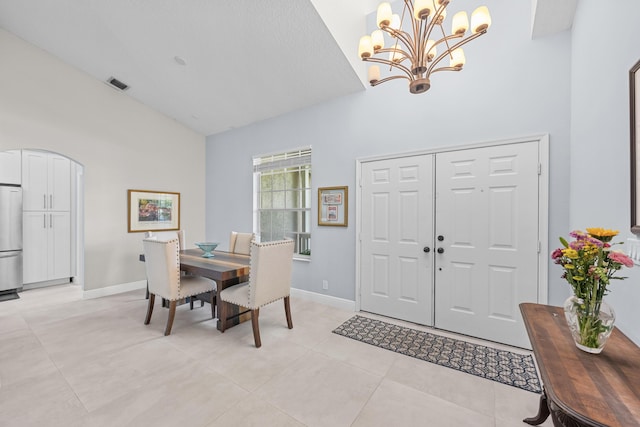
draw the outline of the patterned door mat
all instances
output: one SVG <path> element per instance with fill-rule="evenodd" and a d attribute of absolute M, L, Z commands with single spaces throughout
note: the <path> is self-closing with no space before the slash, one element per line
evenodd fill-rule
<path fill-rule="evenodd" d="M 523 355 L 433 334 L 356 315 L 339 326 L 332 332 L 340 335 L 385 349 L 491 380 L 536 393 L 541 393 L 541 387 L 532 355 Z"/>

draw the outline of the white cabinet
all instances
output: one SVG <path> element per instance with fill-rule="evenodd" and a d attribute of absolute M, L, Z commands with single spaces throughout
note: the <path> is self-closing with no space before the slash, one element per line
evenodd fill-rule
<path fill-rule="evenodd" d="M 23 150 L 22 155 L 23 219 L 23 283 L 27 284 L 69 278 L 71 274 L 71 163 L 69 159 L 52 153 Z"/>
<path fill-rule="evenodd" d="M 71 241 L 70 212 L 64 212 L 24 211 L 23 216 L 23 280 L 24 284 L 67 278 L 71 277 Z"/>
<path fill-rule="evenodd" d="M 12 184 L 21 185 L 21 150 L 11 150 L 9 151 L 0 152 L 0 184 Z"/>
<path fill-rule="evenodd" d="M 55 211 L 69 211 L 71 198 L 71 164 L 68 158 L 44 152 L 23 150 L 22 155 L 22 171 L 23 205 L 24 211 L 36 211 L 40 210 Z"/>

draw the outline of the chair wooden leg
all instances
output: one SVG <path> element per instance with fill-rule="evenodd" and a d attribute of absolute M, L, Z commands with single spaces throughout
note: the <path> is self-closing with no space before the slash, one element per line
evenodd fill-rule
<path fill-rule="evenodd" d="M 226 328 L 227 307 L 227 303 L 223 300 L 219 300 L 218 315 L 218 322 L 220 322 L 220 330 L 223 334 L 224 333 Z"/>
<path fill-rule="evenodd" d="M 148 308 L 144 324 L 147 325 L 150 323 L 151 315 L 152 317 L 153 308 L 155 300 L 155 294 L 150 293 L 149 296 Z"/>
<path fill-rule="evenodd" d="M 253 309 L 255 310 L 251 310 L 251 319 L 255 345 L 257 348 L 261 347 L 261 341 L 260 337 L 258 320 L 259 316 L 259 309 Z"/>
<path fill-rule="evenodd" d="M 164 336 L 165 335 L 166 336 L 170 335 L 173 322 L 174 321 L 177 304 L 177 301 L 173 300 L 174 301 L 170 301 L 169 309 L 169 313 L 166 327 Z"/>
<path fill-rule="evenodd" d="M 149 299 L 150 294 L 149 291 L 148 284 L 148 280 L 147 283 L 146 290 L 145 299 Z"/>
<path fill-rule="evenodd" d="M 287 296 L 284 299 L 284 305 L 287 322 L 288 328 L 291 329 L 293 328 L 290 307 L 290 298 L 291 297 Z"/>
<path fill-rule="evenodd" d="M 212 318 L 215 318 L 216 300 L 216 292 L 214 291 L 211 292 L 211 297 L 210 301 Z"/>

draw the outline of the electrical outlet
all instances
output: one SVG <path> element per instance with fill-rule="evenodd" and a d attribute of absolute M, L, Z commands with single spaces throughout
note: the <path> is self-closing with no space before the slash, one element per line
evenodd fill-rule
<path fill-rule="evenodd" d="M 328 280 L 323 280 L 322 283 L 322 287 L 324 290 L 328 290 L 329 284 L 328 285 Z"/>

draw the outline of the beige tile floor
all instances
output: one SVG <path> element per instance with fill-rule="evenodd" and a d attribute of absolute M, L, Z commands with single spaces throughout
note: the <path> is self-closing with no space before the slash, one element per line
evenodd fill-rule
<path fill-rule="evenodd" d="M 261 309 L 262 349 L 254 348 L 250 321 L 219 334 L 211 318 L 209 306 L 190 311 L 187 305 L 179 307 L 171 336 L 163 337 L 167 312 L 157 304 L 150 326 L 143 325 L 147 302 L 143 290 L 85 301 L 77 286 L 65 285 L 22 292 L 19 300 L 0 302 L 0 426 L 216 426 L 496 426 L 524 426 L 521 419 L 536 414 L 539 396 L 535 394 L 391 352 L 335 335 L 330 332 L 355 313 L 292 297 L 293 329 L 288 331 L 281 301 Z M 552 426 L 550 418 L 543 425 Z"/>

